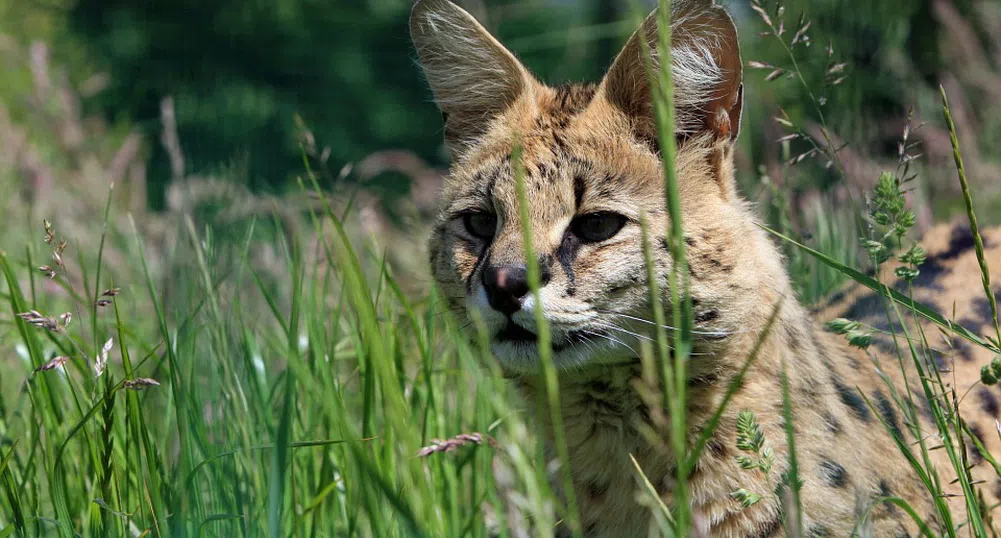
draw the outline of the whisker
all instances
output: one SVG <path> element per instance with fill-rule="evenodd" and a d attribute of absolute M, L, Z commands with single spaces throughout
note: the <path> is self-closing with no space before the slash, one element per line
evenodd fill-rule
<path fill-rule="evenodd" d="M 650 342 L 655 342 L 656 340 L 648 336 L 633 332 L 619 326 L 606 322 L 601 322 L 600 325 L 603 328 L 618 331 L 630 335 L 634 337 L 639 338 L 646 340 Z"/>
<path fill-rule="evenodd" d="M 599 325 L 604 329 L 621 332 L 626 334 L 652 342 L 656 342 L 656 339 L 630 331 L 610 323 L 605 322 Z M 689 356 L 715 356 L 715 352 L 702 352 L 690 351 Z M 668 345 L 668 349 L 673 351 L 675 346 Z"/>
<path fill-rule="evenodd" d="M 636 350 L 627 344 L 618 339 L 615 338 L 610 335 L 606 334 L 589 331 L 586 330 L 581 332 L 588 334 L 595 337 L 604 338 L 610 341 L 614 342 L 627 348 L 634 354 L 637 354 Z"/>
<path fill-rule="evenodd" d="M 436 318 L 442 315 L 447 313 L 451 313 L 457 316 L 464 314 L 467 312 L 466 308 L 460 307 L 453 310 L 451 309 L 447 309 L 441 310 L 431 316 L 432 319 Z"/>
<path fill-rule="evenodd" d="M 742 333 L 748 331 L 739 331 L 735 332 L 731 331 L 704 331 L 693 329 L 692 334 L 704 336 L 709 336 L 717 338 L 721 338 Z M 657 326 L 657 324 L 653 321 L 614 311 L 595 309 L 596 312 L 618 316 L 650 325 Z M 660 327 L 667 330 L 677 331 L 680 330 L 676 327 L 668 325 L 660 325 Z"/>

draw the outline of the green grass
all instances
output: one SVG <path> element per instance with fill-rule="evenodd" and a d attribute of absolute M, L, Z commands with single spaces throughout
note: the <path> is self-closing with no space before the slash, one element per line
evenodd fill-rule
<path fill-rule="evenodd" d="M 3 381 L 18 388 L 0 394 L 0 536 L 489 536 L 492 528 L 504 536 L 544 534 L 561 520 L 575 521 L 573 505 L 554 497 L 542 451 L 519 401 L 478 338 L 470 342 L 435 293 L 415 301 L 408 298 L 381 257 L 350 236 L 331 207 L 311 215 L 316 230 L 325 230 L 315 252 L 296 241 L 279 244 L 286 281 L 278 292 L 265 283 L 248 254 L 256 223 L 241 242 L 225 248 L 188 220 L 186 242 L 193 259 L 187 308 L 170 307 L 145 258 L 145 241 L 137 230 L 131 241 L 131 267 L 111 269 L 68 246 L 53 286 L 47 286 L 34 268 L 52 246 L 33 244 L 21 255 L 0 256 L 6 316 L 0 331 L 20 352 L 3 364 Z M 73 322 L 55 331 L 33 326 L 13 315 L 35 309 L 47 317 L 73 311 Z M 656 518 L 665 536 L 683 536 L 684 515 L 674 507 L 662 506 Z M 880 290 L 880 284 L 816 251 L 794 247 L 851 278 Z M 891 311 L 900 317 L 915 312 L 947 327 L 949 323 L 897 294 L 886 294 L 904 309 Z M 93 365 L 108 338 L 114 342 L 107 370 L 97 378 Z M 920 449 L 908 457 L 932 491 L 939 487 L 934 476 L 924 472 Z M 662 356 L 647 346 L 647 360 L 672 359 L 660 371 L 677 376 L 672 353 Z M 548 364 L 548 406 L 558 405 L 554 368 Z M 32 373 L 57 355 L 71 357 L 63 367 Z M 161 384 L 141 391 L 127 388 L 137 378 L 153 378 Z M 956 438 L 955 423 L 942 408 L 939 426 Z M 95 306 L 103 290 L 122 288 L 107 306 Z M 922 338 L 908 337 L 913 358 L 922 357 Z M 934 379 L 922 375 L 923 390 L 936 394 Z M 993 344 L 961 330 L 958 334 L 986 347 Z M 235 270 L 219 270 L 229 256 L 238 259 Z M 705 439 L 686 455 L 694 461 Z M 785 396 L 787 420 L 795 412 Z M 752 351 L 743 373 L 757 356 Z"/>

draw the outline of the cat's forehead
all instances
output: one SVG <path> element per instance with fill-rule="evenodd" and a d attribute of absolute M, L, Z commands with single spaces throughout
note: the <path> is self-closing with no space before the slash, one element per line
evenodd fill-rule
<path fill-rule="evenodd" d="M 621 187 L 635 187 L 647 177 L 656 177 L 659 162 L 653 154 L 635 140 L 627 122 L 609 105 L 601 101 L 596 85 L 591 84 L 574 84 L 545 89 L 535 96 L 532 106 L 518 107 L 499 118 L 493 130 L 469 156 L 453 168 L 445 198 L 467 202 L 511 199 L 514 195 L 516 166 L 522 172 L 530 196 L 553 203 L 575 203 L 580 206 L 581 198 L 587 194 L 608 196 Z"/>

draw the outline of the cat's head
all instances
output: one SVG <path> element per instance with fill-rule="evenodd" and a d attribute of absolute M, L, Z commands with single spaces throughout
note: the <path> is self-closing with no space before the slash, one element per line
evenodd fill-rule
<path fill-rule="evenodd" d="M 640 342 L 652 333 L 641 217 L 648 219 L 658 289 L 666 290 L 672 262 L 663 236 L 668 224 L 664 192 L 664 177 L 648 73 L 657 67 L 657 13 L 651 14 L 622 50 L 599 85 L 549 87 L 541 83 L 469 14 L 447 0 L 421 0 L 414 6 L 410 26 L 418 55 L 445 121 L 445 138 L 455 160 L 443 193 L 442 210 L 430 241 L 431 271 L 452 307 L 466 317 L 478 311 L 492 340 L 492 351 L 509 371 L 533 371 L 537 366 L 535 311 L 541 309 L 552 330 L 554 361 L 563 368 L 636 357 Z M 742 102 L 742 68 L 735 26 L 726 11 L 709 0 L 674 0 L 671 14 L 672 56 L 677 149 L 676 164 L 697 321 L 696 336 L 712 342 L 736 331 L 749 311 L 742 298 L 755 295 L 762 282 L 757 274 L 782 268 L 761 263 L 754 252 L 760 235 L 735 189 L 731 157 L 740 122 Z M 529 290 L 512 152 L 519 147 L 536 253 L 541 271 L 541 301 L 537 302 Z"/>

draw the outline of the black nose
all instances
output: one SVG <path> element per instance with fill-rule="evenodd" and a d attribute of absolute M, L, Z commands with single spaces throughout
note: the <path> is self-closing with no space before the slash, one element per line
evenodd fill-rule
<path fill-rule="evenodd" d="M 483 273 L 483 282 L 489 302 L 492 308 L 506 315 L 510 315 L 521 309 L 521 300 L 529 291 L 526 268 L 522 266 L 506 265 L 504 266 L 488 266 Z M 543 274 L 543 286 L 548 280 L 547 275 Z"/>

